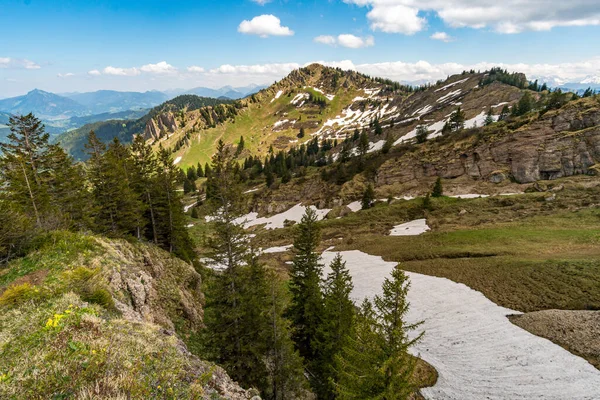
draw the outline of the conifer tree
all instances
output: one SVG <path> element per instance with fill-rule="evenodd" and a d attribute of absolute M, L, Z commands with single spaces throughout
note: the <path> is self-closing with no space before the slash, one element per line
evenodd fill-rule
<path fill-rule="evenodd" d="M 196 173 L 198 178 L 200 178 L 204 177 L 204 172 L 202 168 L 202 166 L 200 162 L 198 162 L 196 169 Z"/>
<path fill-rule="evenodd" d="M 340 254 L 338 253 L 330 265 L 331 272 L 329 273 L 325 282 L 324 300 L 325 308 L 325 321 L 323 325 L 322 346 L 321 354 L 322 358 L 322 370 L 324 386 L 320 398 L 335 398 L 335 387 L 333 383 L 338 380 L 334 365 L 335 357 L 339 355 L 346 342 L 347 336 L 351 330 L 353 323 L 355 311 L 354 310 L 355 306 L 350 299 L 350 294 L 353 288 L 352 279 L 349 271 Z"/>
<path fill-rule="evenodd" d="M 421 339 L 422 333 L 413 339 L 408 339 L 408 332 L 417 329 L 420 323 L 410 324 L 405 321 L 409 306 L 406 298 L 410 285 L 407 276 L 398 264 L 392 272 L 391 278 L 386 278 L 382 286 L 383 293 L 375 297 L 373 303 L 365 299 L 357 316 L 354 329 L 340 355 L 336 358 L 339 377 L 337 387 L 338 399 L 408 399 L 416 389 L 411 381 L 416 359 L 408 354 L 408 349 Z"/>
<path fill-rule="evenodd" d="M 455 112 L 452 115 L 450 119 L 450 126 L 452 130 L 453 131 L 457 131 L 463 129 L 465 124 L 465 115 L 460 106 L 459 106 Z"/>
<path fill-rule="evenodd" d="M 417 143 L 421 144 L 427 141 L 428 134 L 429 132 L 426 126 L 420 124 L 417 128 L 416 133 L 416 137 Z"/>
<path fill-rule="evenodd" d="M 499 121 L 503 121 L 507 119 L 510 114 L 510 109 L 508 105 L 504 105 L 504 106 L 498 119 Z"/>
<path fill-rule="evenodd" d="M 319 369 L 320 350 L 319 346 L 324 314 L 323 295 L 321 285 L 322 265 L 317 250 L 320 240 L 320 229 L 318 225 L 316 212 L 311 208 L 307 208 L 306 212 L 296 229 L 294 244 L 294 256 L 289 285 L 292 298 L 287 313 L 293 325 L 293 339 L 300 354 L 304 359 L 313 387 L 318 387 L 319 383 L 316 373 Z"/>
<path fill-rule="evenodd" d="M 369 209 L 369 208 L 373 207 L 373 204 L 375 200 L 375 193 L 372 185 L 370 183 L 365 190 L 361 201 L 361 205 L 363 210 Z"/>
<path fill-rule="evenodd" d="M 174 165 L 170 151 L 161 147 L 158 152 L 157 159 L 158 172 L 156 176 L 154 187 L 155 191 L 153 198 L 156 200 L 154 205 L 159 245 L 168 251 L 175 254 L 185 261 L 191 261 L 195 259 L 192 242 L 185 225 L 186 225 L 186 220 L 181 197 L 177 190 L 180 184 L 182 183 L 178 168 Z"/>
<path fill-rule="evenodd" d="M 140 134 L 134 138 L 131 148 L 135 169 L 134 186 L 136 191 L 140 194 L 145 206 L 148 216 L 149 226 L 146 235 L 153 243 L 158 244 L 158 236 L 155 206 L 156 201 L 153 197 L 155 191 L 153 187 L 155 183 L 158 167 L 156 156 L 151 147 Z"/>
<path fill-rule="evenodd" d="M 491 107 L 488 111 L 488 112 L 484 121 L 484 126 L 488 126 L 494 123 L 493 113 Z"/>
<path fill-rule="evenodd" d="M 363 131 L 360 135 L 358 149 L 360 158 L 362 159 L 366 155 L 369 149 L 369 138 L 366 132 L 367 131 Z"/>
<path fill-rule="evenodd" d="M 93 214 L 95 228 L 98 232 L 112 236 L 135 235 L 139 234 L 138 228 L 142 219 L 143 205 L 129 180 L 128 168 L 130 173 L 132 169 L 131 160 L 122 144 L 115 138 L 108 148 L 97 138 L 92 130 L 88 136 L 88 142 L 85 146 L 90 156 L 88 163 L 89 179 L 92 189 L 92 196 L 94 200 Z"/>
<path fill-rule="evenodd" d="M 236 151 L 236 156 L 238 156 L 241 154 L 245 147 L 245 143 L 244 138 L 243 136 L 240 136 L 240 138 Z"/>
<path fill-rule="evenodd" d="M 442 197 L 443 195 L 443 188 L 442 184 L 441 177 L 438 177 L 434 185 L 431 195 L 431 197 L 437 198 L 438 197 Z"/>

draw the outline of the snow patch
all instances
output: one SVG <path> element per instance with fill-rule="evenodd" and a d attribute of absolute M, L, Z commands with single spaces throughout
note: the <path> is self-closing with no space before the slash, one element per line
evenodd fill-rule
<path fill-rule="evenodd" d="M 357 212 L 361 210 L 362 208 L 362 202 L 360 201 L 356 201 L 347 205 L 348 208 L 353 212 Z"/>
<path fill-rule="evenodd" d="M 397 225 L 390 231 L 390 236 L 417 236 L 422 234 L 430 230 L 430 228 L 427 224 L 425 219 L 420 219 L 412 221 L 403 224 Z"/>
<path fill-rule="evenodd" d="M 332 209 L 318 209 L 313 206 L 306 207 L 301 204 L 297 204 L 297 205 L 282 213 L 269 217 L 264 217 L 258 218 L 258 214 L 254 212 L 244 216 L 235 221 L 236 223 L 241 224 L 247 229 L 247 228 L 258 225 L 265 225 L 265 229 L 279 229 L 284 227 L 284 223 L 287 219 L 289 221 L 300 222 L 308 207 L 316 212 L 318 220 L 322 220 Z"/>
<path fill-rule="evenodd" d="M 271 103 L 280 98 L 283 93 L 283 91 L 281 90 L 279 91 L 278 91 L 274 98 L 271 101 Z"/>
<path fill-rule="evenodd" d="M 179 156 L 174 160 L 173 164 L 176 165 L 183 159 L 181 158 L 183 157 Z"/>
<path fill-rule="evenodd" d="M 471 78 L 465 78 L 467 79 L 460 80 L 456 82 L 448 84 L 445 86 L 434 91 L 437 92 L 444 91 L 459 84 L 463 83 L 470 79 Z"/>
<path fill-rule="evenodd" d="M 450 92 L 447 94 L 441 97 L 436 101 L 439 103 L 441 103 L 449 99 L 459 95 L 463 92 L 462 91 L 461 89 L 457 89 L 457 90 Z"/>
<path fill-rule="evenodd" d="M 264 254 L 269 254 L 286 252 L 292 248 L 294 246 L 292 245 L 288 245 L 286 246 L 279 246 L 268 248 L 264 250 L 263 251 Z"/>
<path fill-rule="evenodd" d="M 522 400 L 531 399 L 568 399 L 572 400 L 597 399 L 600 392 L 600 372 L 589 363 L 547 340 L 536 336 L 512 324 L 505 316 L 517 312 L 496 305 L 480 293 L 464 285 L 442 278 L 407 272 L 411 284 L 408 296 L 410 307 L 407 317 L 408 322 L 424 321 L 417 331 L 411 332 L 411 336 L 425 330 L 424 338 L 410 351 L 435 367 L 440 375 L 435 386 L 420 390 L 426 399 L 459 399 L 463 400 L 500 399 Z M 397 264 L 359 251 L 340 252 L 353 278 L 354 288 L 351 295 L 356 302 L 381 293 L 381 284 Z M 337 252 L 324 252 L 322 261 L 328 265 L 332 262 Z M 325 268 L 324 274 L 330 273 L 330 268 Z"/>
<path fill-rule="evenodd" d="M 463 199 L 468 199 L 483 198 L 490 197 L 489 195 L 479 194 L 459 194 L 461 195 L 456 195 L 450 196 L 448 197 Z"/>

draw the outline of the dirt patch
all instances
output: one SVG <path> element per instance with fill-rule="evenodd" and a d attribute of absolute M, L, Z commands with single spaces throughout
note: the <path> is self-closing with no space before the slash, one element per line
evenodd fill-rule
<path fill-rule="evenodd" d="M 9 284 L 4 287 L 0 288 L 0 296 L 8 287 L 13 286 L 21 285 L 27 283 L 33 286 L 40 285 L 45 279 L 48 274 L 48 270 L 39 270 L 34 272 L 16 279 Z"/>
<path fill-rule="evenodd" d="M 533 312 L 509 317 L 510 321 L 516 325 L 534 334 L 548 339 L 566 349 L 572 353 L 584 358 L 597 368 L 600 369 L 600 311 L 547 310 L 543 311 Z"/>

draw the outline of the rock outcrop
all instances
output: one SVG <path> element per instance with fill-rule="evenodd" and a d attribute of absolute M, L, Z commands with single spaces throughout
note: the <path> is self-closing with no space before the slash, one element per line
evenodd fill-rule
<path fill-rule="evenodd" d="M 405 154 L 397 159 L 387 161 L 378 171 L 377 182 L 379 186 L 397 183 L 402 184 L 423 178 L 439 176 L 448 179 L 463 177 L 497 183 L 510 179 L 519 183 L 529 183 L 541 180 L 551 180 L 575 175 L 596 173 L 594 168 L 600 161 L 600 109 L 594 100 L 584 99 L 567 105 L 559 110 L 549 112 L 515 130 L 482 128 L 464 140 L 453 141 L 449 138 Z"/>

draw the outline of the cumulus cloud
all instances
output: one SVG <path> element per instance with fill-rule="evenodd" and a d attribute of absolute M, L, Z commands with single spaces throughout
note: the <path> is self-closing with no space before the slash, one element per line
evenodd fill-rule
<path fill-rule="evenodd" d="M 454 38 L 449 35 L 445 32 L 436 32 L 430 36 L 431 39 L 436 40 L 442 41 L 447 43 L 455 40 Z"/>
<path fill-rule="evenodd" d="M 600 25 L 600 3 L 596 1 L 584 0 L 506 0 L 502 1 L 492 0 L 343 0 L 347 3 L 370 8 L 367 17 L 371 24 L 371 29 L 392 33 L 413 34 L 422 30 L 426 27 L 426 13 L 433 12 L 447 24 L 452 27 L 468 27 L 478 29 L 489 27 L 498 32 L 508 34 L 517 33 L 528 30 L 537 31 L 543 31 L 558 27 L 596 25 Z"/>
<path fill-rule="evenodd" d="M 68 73 L 64 73 L 66 74 L 60 73 L 59 73 L 56 75 L 60 78 L 67 78 L 75 76 L 75 74 L 70 72 Z"/>
<path fill-rule="evenodd" d="M 330 46 L 336 45 L 337 41 L 335 37 L 334 36 L 326 35 L 321 35 L 314 38 L 314 42 L 327 45 L 332 45 Z"/>
<path fill-rule="evenodd" d="M 140 69 L 141 71 L 154 74 L 173 74 L 177 72 L 177 68 L 176 68 L 166 62 L 166 61 L 162 61 L 156 64 L 149 64 L 143 65 Z"/>
<path fill-rule="evenodd" d="M 351 49 L 359 49 L 363 47 L 370 47 L 375 46 L 375 39 L 373 36 L 361 37 L 349 34 L 343 34 L 336 37 L 327 35 L 316 36 L 313 40 L 317 43 L 325 44 L 329 46 L 338 46 L 347 47 Z"/>
<path fill-rule="evenodd" d="M 88 75 L 93 76 L 100 76 L 102 74 L 99 70 L 95 69 L 93 70 L 88 71 Z"/>
<path fill-rule="evenodd" d="M 206 70 L 202 67 L 198 66 L 189 66 L 188 68 L 187 66 L 187 71 L 191 73 L 204 73 L 205 71 Z"/>
<path fill-rule="evenodd" d="M 404 82 L 434 82 L 440 79 L 444 79 L 450 75 L 458 74 L 465 70 L 485 71 L 493 67 L 500 67 L 512 72 L 521 72 L 526 74 L 529 79 L 536 79 L 553 84 L 561 84 L 569 82 L 580 82 L 593 77 L 600 77 L 600 57 L 579 62 L 550 64 L 532 64 L 520 63 L 516 64 L 484 62 L 470 64 L 456 63 L 449 63 L 433 64 L 426 61 L 420 61 L 413 63 L 408 63 L 400 61 L 379 63 L 355 64 L 349 60 L 337 62 L 320 62 L 321 64 L 344 69 L 355 70 L 373 76 L 382 77 Z"/>
<path fill-rule="evenodd" d="M 357 48 L 370 47 L 374 46 L 375 42 L 373 36 L 370 36 L 363 38 L 350 34 L 340 34 L 337 39 L 338 44 L 344 47 L 351 48 Z"/>
<path fill-rule="evenodd" d="M 19 59 L 8 57 L 0 57 L 0 68 L 7 69 L 26 69 L 30 70 L 35 69 L 39 69 L 42 67 L 35 62 L 25 59 Z"/>
<path fill-rule="evenodd" d="M 375 41 L 373 36 L 364 37 L 360 37 L 350 34 L 341 34 L 336 37 L 327 35 L 318 36 L 314 38 L 314 42 L 332 46 L 336 46 L 338 45 L 344 47 L 357 49 L 358 48 L 371 47 L 375 45 Z"/>
<path fill-rule="evenodd" d="M 141 73 L 139 69 L 134 67 L 130 68 L 123 68 L 110 66 L 106 66 L 102 71 L 103 75 L 125 76 L 136 76 L 141 74 L 139 73 Z"/>
<path fill-rule="evenodd" d="M 243 65 L 232 65 L 226 64 L 208 71 L 211 74 L 232 75 L 234 74 L 260 76 L 279 77 L 284 76 L 293 70 L 299 68 L 301 64 L 293 63 L 275 63 L 271 64 Z"/>
<path fill-rule="evenodd" d="M 251 0 L 254 2 L 262 6 L 263 6 L 268 3 L 272 1 L 273 0 Z"/>
<path fill-rule="evenodd" d="M 241 22 L 238 28 L 238 32 L 245 34 L 259 35 L 262 38 L 266 38 L 269 36 L 291 36 L 295 33 L 289 28 L 281 25 L 280 19 L 273 15 L 268 14 L 255 17 L 251 20 L 245 20 Z"/>

